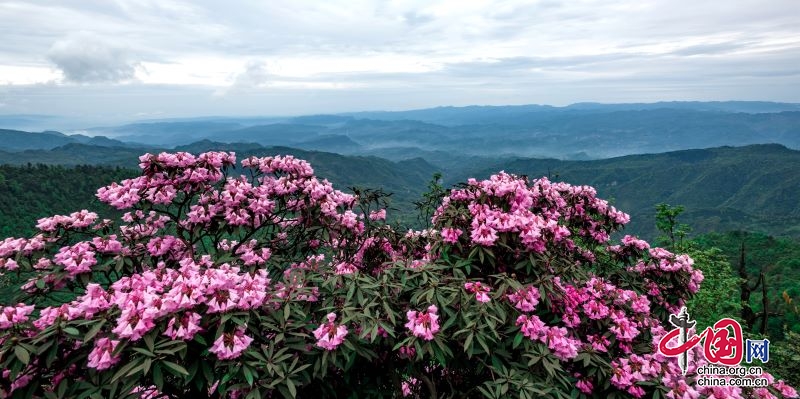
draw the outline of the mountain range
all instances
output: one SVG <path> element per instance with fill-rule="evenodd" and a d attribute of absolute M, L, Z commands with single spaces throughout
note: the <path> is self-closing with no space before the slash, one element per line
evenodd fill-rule
<path fill-rule="evenodd" d="M 394 193 L 392 204 L 400 218 L 412 220 L 413 202 L 419 198 L 434 173 L 441 172 L 447 185 L 504 170 L 533 177 L 545 176 L 575 184 L 590 184 L 634 218 L 628 231 L 654 237 L 654 206 L 661 202 L 686 206 L 685 219 L 699 232 L 747 229 L 782 235 L 800 235 L 800 152 L 793 150 L 800 148 L 800 103 L 740 102 L 668 102 L 645 104 L 605 104 L 583 103 L 560 107 L 540 105 L 447 107 L 394 112 L 385 111 L 287 117 L 207 117 L 141 121 L 115 126 L 80 129 L 81 134 L 66 134 L 48 129 L 39 133 L 10 129 L 0 129 L 0 164 L 17 165 L 91 165 L 135 169 L 142 152 L 228 150 L 236 151 L 240 158 L 251 155 L 291 154 L 310 161 L 319 174 L 342 188 L 356 186 L 379 188 Z M 0 128 L 35 121 L 60 121 L 57 117 L 0 116 Z"/>
<path fill-rule="evenodd" d="M 293 117 L 211 117 L 140 121 L 123 125 L 78 129 L 83 135 L 60 135 L 56 132 L 43 132 L 39 139 L 14 147 L 2 146 L 2 150 L 50 149 L 68 142 L 97 144 L 105 146 L 174 147 L 202 140 L 230 143 L 256 143 L 266 146 L 289 146 L 302 149 L 330 151 L 348 155 L 371 155 L 397 160 L 421 155 L 430 161 L 450 162 L 447 153 L 492 158 L 513 156 L 582 160 L 710 147 L 776 143 L 792 148 L 800 148 L 800 103 L 740 102 L 667 102 L 644 104 L 608 104 L 582 103 L 561 107 L 538 105 L 446 107 L 394 112 L 363 112 L 333 115 L 312 115 Z M 12 116 L 0 116 L 0 128 L 12 128 L 21 118 Z M 7 130 L 0 133 L 0 141 L 11 134 Z"/>

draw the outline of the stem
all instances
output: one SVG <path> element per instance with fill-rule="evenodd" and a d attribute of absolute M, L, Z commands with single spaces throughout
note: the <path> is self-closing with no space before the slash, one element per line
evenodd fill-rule
<path fill-rule="evenodd" d="M 428 389 L 430 395 L 429 397 L 433 399 L 439 398 L 438 397 L 437 391 L 435 385 L 431 379 L 426 376 L 420 373 L 420 377 L 425 384 Z"/>

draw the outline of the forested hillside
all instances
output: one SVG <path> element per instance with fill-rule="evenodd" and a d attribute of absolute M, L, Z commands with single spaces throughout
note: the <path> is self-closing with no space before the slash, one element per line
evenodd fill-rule
<path fill-rule="evenodd" d="M 108 217 L 114 215 L 110 208 L 98 201 L 94 195 L 97 189 L 112 182 L 135 176 L 136 171 L 114 167 L 90 166 L 77 166 L 73 167 L 40 165 L 18 167 L 5 165 L 0 166 L 0 235 L 4 238 L 10 236 L 27 236 L 32 233 L 37 219 L 58 214 L 66 214 L 82 209 L 95 209 Z"/>
<path fill-rule="evenodd" d="M 789 298 L 800 298 L 800 237 L 775 237 L 762 234 L 743 231 L 732 231 L 723 233 L 709 233 L 697 237 L 693 240 L 705 248 L 720 248 L 737 274 L 741 263 L 742 248 L 744 248 L 744 266 L 748 276 L 750 286 L 757 284 L 760 273 L 765 275 L 767 295 L 771 312 L 780 313 L 769 318 L 770 335 L 780 337 L 785 324 L 796 333 L 800 333 L 800 315 L 787 310 L 783 293 Z M 752 305 L 757 310 L 761 310 L 761 286 L 753 292 Z"/>

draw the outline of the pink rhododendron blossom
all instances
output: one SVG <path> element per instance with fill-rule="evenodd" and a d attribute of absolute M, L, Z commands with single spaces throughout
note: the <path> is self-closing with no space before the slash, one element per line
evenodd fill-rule
<path fill-rule="evenodd" d="M 245 335 L 245 328 L 238 328 L 233 332 L 221 334 L 214 342 L 212 346 L 209 348 L 209 352 L 214 353 L 220 360 L 224 360 L 238 358 L 244 350 L 248 348 L 253 339 L 252 337 Z"/>
<path fill-rule="evenodd" d="M 534 311 L 536 306 L 539 302 L 540 296 L 538 289 L 532 285 L 528 287 L 520 290 L 508 295 L 508 300 L 513 303 L 518 310 L 525 312 L 530 312 Z"/>
<path fill-rule="evenodd" d="M 446 227 L 441 230 L 441 234 L 442 238 L 445 243 L 451 243 L 449 244 L 457 243 L 462 233 L 462 230 L 455 228 L 450 228 Z"/>
<path fill-rule="evenodd" d="M 163 396 L 161 392 L 159 392 L 156 386 L 145 387 L 143 386 L 137 386 L 131 390 L 131 393 L 137 395 L 139 399 L 158 399 Z"/>
<path fill-rule="evenodd" d="M 440 327 L 438 321 L 439 317 L 437 313 L 438 309 L 434 304 L 428 307 L 427 312 L 421 312 L 410 310 L 407 313 L 408 322 L 404 325 L 413 333 L 414 336 L 427 340 L 433 340 L 435 334 L 439 331 Z"/>
<path fill-rule="evenodd" d="M 469 282 L 464 284 L 465 290 L 470 293 L 474 293 L 478 302 L 485 303 L 490 301 L 488 294 L 491 290 L 489 287 L 479 282 Z"/>
<path fill-rule="evenodd" d="M 413 377 L 409 377 L 409 378 L 401 383 L 401 392 L 404 397 L 413 396 L 414 390 L 419 383 L 419 380 Z"/>
<path fill-rule="evenodd" d="M 194 335 L 204 330 L 200 326 L 201 317 L 198 313 L 192 312 L 188 312 L 181 316 L 178 316 L 171 318 L 164 333 L 164 335 L 168 336 L 174 340 L 178 339 L 189 340 L 193 339 Z"/>
<path fill-rule="evenodd" d="M 783 380 L 779 380 L 772 385 L 779 392 L 786 398 L 798 398 L 798 393 L 795 389 L 784 382 Z"/>
<path fill-rule="evenodd" d="M 327 350 L 333 350 L 341 344 L 348 333 L 347 328 L 343 325 L 335 325 L 336 314 L 330 313 L 325 317 L 329 322 L 321 324 L 314 332 L 314 335 L 317 340 L 316 344 L 317 346 Z"/>
<path fill-rule="evenodd" d="M 385 220 L 386 218 L 386 211 L 385 209 L 381 209 L 379 210 L 370 212 L 369 217 L 370 220 L 376 221 L 381 220 Z"/>
<path fill-rule="evenodd" d="M 90 243 L 86 242 L 81 242 L 69 247 L 64 247 L 60 249 L 59 253 L 54 256 L 55 263 L 61 265 L 70 275 L 74 276 L 78 274 L 90 272 L 92 267 L 97 263 L 94 252 Z"/>
<path fill-rule="evenodd" d="M 594 387 L 591 381 L 586 379 L 582 379 L 577 381 L 575 385 L 579 390 L 585 394 L 590 395 L 592 394 Z"/>
<path fill-rule="evenodd" d="M 99 370 L 104 370 L 109 368 L 115 364 L 120 360 L 118 356 L 114 355 L 114 352 L 120 341 L 107 338 L 100 338 L 95 341 L 94 347 L 88 357 L 88 362 L 87 366 Z"/>
<path fill-rule="evenodd" d="M 0 309 L 0 329 L 7 329 L 13 327 L 14 325 L 28 321 L 28 317 L 34 309 L 34 305 L 27 305 L 20 303 L 12 307 L 4 307 Z"/>

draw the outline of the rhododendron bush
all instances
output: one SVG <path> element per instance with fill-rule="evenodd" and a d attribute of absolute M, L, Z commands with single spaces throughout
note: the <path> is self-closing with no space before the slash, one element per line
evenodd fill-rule
<path fill-rule="evenodd" d="M 386 213 L 367 191 L 355 196 L 335 190 L 329 182 L 316 178 L 309 163 L 289 157 L 245 158 L 237 168 L 233 153 L 211 152 L 196 156 L 184 153 L 141 156 L 142 176 L 98 189 L 98 199 L 126 213 L 119 221 L 107 220 L 88 210 L 39 220 L 37 236 L 0 241 L 0 270 L 26 278 L 16 303 L 4 304 L 0 313 L 0 395 L 27 397 L 193 397 L 476 397 L 665 396 L 678 398 L 792 395 L 792 389 L 778 380 L 763 390 L 695 387 L 694 365 L 685 378 L 673 359 L 656 354 L 654 343 L 666 333 L 665 322 L 698 288 L 702 278 L 687 255 L 676 255 L 628 235 L 616 243 L 609 238 L 630 218 L 596 197 L 594 189 L 500 173 L 485 181 L 471 181 L 452 190 L 434 213 L 430 230 L 404 232 L 385 223 Z"/>

